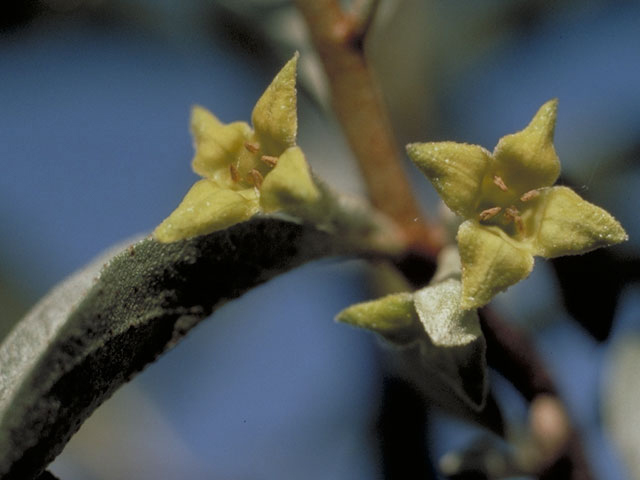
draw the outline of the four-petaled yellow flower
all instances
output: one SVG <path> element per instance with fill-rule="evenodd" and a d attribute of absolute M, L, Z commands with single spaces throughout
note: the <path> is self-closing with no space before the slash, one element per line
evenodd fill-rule
<path fill-rule="evenodd" d="M 581 253 L 625 241 L 628 237 L 621 225 L 606 211 L 584 200 L 567 187 L 553 185 L 560 173 L 560 164 L 553 145 L 553 137 L 556 119 L 557 101 L 552 99 L 543 105 L 526 128 L 520 132 L 502 137 L 492 153 L 480 146 L 450 142 L 418 143 L 408 145 L 407 150 L 410 157 L 430 180 L 448 207 L 465 220 L 459 228 L 457 237 L 462 266 L 462 307 L 466 309 L 477 308 L 489 302 L 493 296 L 528 276 L 533 267 L 535 255 L 547 258 Z"/>
<path fill-rule="evenodd" d="M 252 115 L 253 130 L 246 122 L 223 123 L 207 110 L 198 106 L 192 109 L 191 126 L 196 152 L 192 164 L 193 170 L 204 178 L 195 183 L 176 210 L 155 229 L 154 236 L 160 242 L 171 242 L 219 230 L 248 219 L 257 213 L 294 210 L 302 204 L 314 203 L 321 195 L 311 176 L 310 169 L 300 148 L 296 146 L 297 121 L 296 104 L 296 69 L 297 53 L 280 71 L 255 105 Z"/>

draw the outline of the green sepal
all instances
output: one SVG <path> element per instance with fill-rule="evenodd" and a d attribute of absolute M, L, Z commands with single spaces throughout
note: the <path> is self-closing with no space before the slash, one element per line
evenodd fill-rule
<path fill-rule="evenodd" d="M 496 168 L 495 173 L 500 176 L 510 188 L 521 193 L 537 188 L 551 186 L 557 179 L 560 173 L 560 163 L 553 144 L 553 139 L 557 113 L 557 99 L 552 99 L 542 105 L 527 127 L 519 132 L 502 137 L 494 150 L 493 156 L 495 160 Z"/>
<path fill-rule="evenodd" d="M 295 145 L 297 132 L 297 115 L 296 106 L 297 102 L 296 91 L 296 74 L 298 55 L 297 51 L 292 59 L 287 62 L 257 102 L 253 110 L 251 119 L 258 140 L 265 154 L 278 156 L 286 149 Z"/>
<path fill-rule="evenodd" d="M 557 186 L 544 191 L 542 200 L 542 211 L 539 229 L 535 240 L 536 254 L 547 258 L 551 258 L 565 255 L 582 254 L 597 248 L 609 246 L 628 240 L 628 235 L 618 221 L 605 210 L 583 199 L 569 188 Z"/>
<path fill-rule="evenodd" d="M 246 122 L 234 122 L 230 124 L 224 124 L 212 113 L 203 107 L 199 106 L 193 106 L 191 116 L 191 130 L 196 151 L 192 163 L 193 170 L 198 174 L 204 177 L 213 179 L 219 176 L 221 171 L 226 174 L 231 163 L 235 161 L 244 148 L 244 142 L 251 137 L 251 129 Z"/>
<path fill-rule="evenodd" d="M 396 293 L 375 300 L 357 304 L 347 308 L 339 313 L 336 317 L 337 321 L 372 331 L 380 335 L 391 343 L 401 345 L 409 343 L 417 339 L 420 334 L 420 327 L 417 313 L 414 306 L 412 293 Z"/>
<path fill-rule="evenodd" d="M 259 211 L 259 206 L 257 194 L 253 188 L 238 191 L 222 188 L 212 181 L 204 178 L 194 184 L 176 209 L 155 230 L 153 234 L 155 239 L 160 242 L 167 243 L 210 233 L 230 226 L 249 219 Z"/>
<path fill-rule="evenodd" d="M 313 180 L 309 166 L 300 147 L 292 147 L 285 151 L 278 159 L 278 163 L 265 178 L 261 188 L 260 203 L 265 212 L 282 211 L 294 214 L 304 211 L 305 206 L 310 206 L 319 199 L 320 193 Z"/>
<path fill-rule="evenodd" d="M 534 264 L 533 256 L 525 249 L 521 248 L 498 227 L 485 227 L 474 221 L 468 220 L 460 226 L 457 237 L 462 267 L 462 289 L 461 308 L 466 309 L 475 309 L 487 304 L 496 294 L 525 278 L 530 274 Z"/>
<path fill-rule="evenodd" d="M 468 217 L 474 214 L 481 192 L 483 180 L 491 159 L 490 153 L 481 146 L 451 142 L 439 142 L 435 143 L 416 143 L 407 145 L 407 151 L 410 158 L 430 181 L 447 206 L 459 216 Z"/>

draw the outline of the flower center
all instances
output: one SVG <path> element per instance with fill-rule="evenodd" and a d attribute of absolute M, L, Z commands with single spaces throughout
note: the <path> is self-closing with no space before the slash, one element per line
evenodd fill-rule
<path fill-rule="evenodd" d="M 242 188 L 253 187 L 259 190 L 265 177 L 278 161 L 278 157 L 260 154 L 260 144 L 256 142 L 250 142 L 248 141 L 244 143 L 244 150 L 243 154 L 239 155 L 237 160 L 229 165 L 229 175 L 232 182 Z"/>
<path fill-rule="evenodd" d="M 487 197 L 503 200 L 495 203 L 503 203 L 501 204 L 484 209 L 477 215 L 480 221 L 499 225 L 504 228 L 506 227 L 510 229 L 514 227 L 518 235 L 524 236 L 527 230 L 524 215 L 528 209 L 528 203 L 532 200 L 539 196 L 540 193 L 538 189 L 528 191 L 519 196 L 512 192 L 501 177 L 495 174 L 492 179 L 490 188 L 498 189 L 501 192 L 493 192 Z"/>

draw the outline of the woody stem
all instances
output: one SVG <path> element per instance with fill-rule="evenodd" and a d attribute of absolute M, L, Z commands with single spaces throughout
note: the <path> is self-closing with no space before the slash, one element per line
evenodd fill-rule
<path fill-rule="evenodd" d="M 393 219 L 404 232 L 411 247 L 433 257 L 443 245 L 439 230 L 426 222 L 415 198 L 403 167 L 403 160 L 399 153 L 382 98 L 366 59 L 364 49 L 364 36 L 366 31 L 353 15 L 345 13 L 337 0 L 294 0 L 306 21 L 312 40 L 325 68 L 330 86 L 332 107 L 360 167 L 370 199 L 375 207 Z"/>

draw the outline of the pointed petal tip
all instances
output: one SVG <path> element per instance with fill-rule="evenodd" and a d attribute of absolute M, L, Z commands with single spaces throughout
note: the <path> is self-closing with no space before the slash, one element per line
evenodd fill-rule
<path fill-rule="evenodd" d="M 553 185 L 560 174 L 560 162 L 554 147 L 553 142 L 557 112 L 557 99 L 551 99 L 542 105 L 525 128 L 515 133 L 502 137 L 494 149 L 493 156 L 501 172 L 501 176 L 508 185 L 516 190 L 524 192 L 534 189 Z"/>
<path fill-rule="evenodd" d="M 193 104 L 191 107 L 191 115 L 192 117 L 195 115 L 201 114 L 203 111 L 208 112 L 208 110 L 204 107 L 198 104 Z"/>
<path fill-rule="evenodd" d="M 611 216 L 611 223 L 610 230 L 606 236 L 609 242 L 608 246 L 613 246 L 625 242 L 629 240 L 629 236 L 618 220 Z"/>
<path fill-rule="evenodd" d="M 559 98 L 555 97 L 547 101 L 540 107 L 539 111 L 543 110 L 554 113 L 557 112 L 558 104 L 558 99 Z"/>
<path fill-rule="evenodd" d="M 195 137 L 201 134 L 210 126 L 222 126 L 222 124 L 218 118 L 208 109 L 195 103 L 191 108 L 190 115 L 190 125 L 192 133 Z"/>
<path fill-rule="evenodd" d="M 288 60 L 278 73 L 274 79 L 274 81 L 279 77 L 283 76 L 284 77 L 289 78 L 293 77 L 294 83 L 295 86 L 295 79 L 297 75 L 297 65 L 299 57 L 299 52 L 295 51 L 293 56 Z"/>
<path fill-rule="evenodd" d="M 437 162 L 437 154 L 439 149 L 434 147 L 438 144 L 431 142 L 427 142 L 425 143 L 413 143 L 406 145 L 406 152 L 412 162 L 426 173 L 430 170 L 430 166 L 433 162 Z"/>
<path fill-rule="evenodd" d="M 459 216 L 468 217 L 473 214 L 482 186 L 482 181 L 490 161 L 490 153 L 478 145 L 446 141 L 444 142 L 413 143 L 406 146 L 407 152 L 412 161 L 431 182 L 447 206 Z"/>
<path fill-rule="evenodd" d="M 583 254 L 598 248 L 611 246 L 624 242 L 629 238 L 627 233 L 618 220 L 605 210 L 585 200 L 568 187 L 556 186 L 545 192 L 545 200 L 544 214 L 540 221 L 540 225 L 536 239 L 537 254 L 546 258 L 552 258 L 560 256 Z"/>
<path fill-rule="evenodd" d="M 420 145 L 424 145 L 421 143 L 410 143 L 405 146 L 405 149 L 408 155 L 410 156 L 415 153 Z"/>
<path fill-rule="evenodd" d="M 538 110 L 532 119 L 527 129 L 534 128 L 538 128 L 552 137 L 554 132 L 557 116 L 558 102 L 558 98 L 552 98 L 543 104 Z"/>
<path fill-rule="evenodd" d="M 298 52 L 287 62 L 277 74 L 257 102 L 252 112 L 251 120 L 256 133 L 266 153 L 270 155 L 279 156 L 282 152 L 296 143 L 297 129 L 297 98 L 296 81 Z"/>
<path fill-rule="evenodd" d="M 374 300 L 353 305 L 340 312 L 334 319 L 338 322 L 369 330 L 378 334 L 393 343 L 401 344 L 411 342 L 419 332 L 415 327 L 419 324 L 413 300 L 413 294 L 404 292 L 393 294 Z"/>

